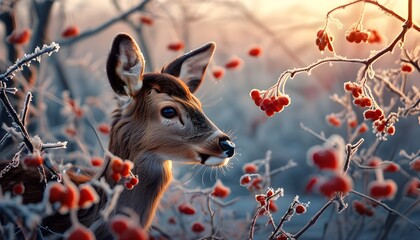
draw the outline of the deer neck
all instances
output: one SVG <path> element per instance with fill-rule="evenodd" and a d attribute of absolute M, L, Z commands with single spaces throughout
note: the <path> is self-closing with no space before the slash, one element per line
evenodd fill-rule
<path fill-rule="evenodd" d="M 143 153 L 140 157 L 136 158 L 133 173 L 139 176 L 139 184 L 131 190 L 124 190 L 121 195 L 117 207 L 117 212 L 124 211 L 124 208 L 131 208 L 138 214 L 141 225 L 146 229 L 150 227 L 161 198 L 163 194 L 171 182 L 172 178 L 171 162 L 162 158 L 156 154 L 148 153 Z"/>

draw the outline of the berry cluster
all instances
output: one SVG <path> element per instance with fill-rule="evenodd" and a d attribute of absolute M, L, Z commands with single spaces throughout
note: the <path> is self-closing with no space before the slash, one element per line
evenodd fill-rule
<path fill-rule="evenodd" d="M 99 202 L 99 196 L 91 185 L 87 184 L 81 184 L 78 188 L 73 184 L 63 185 L 57 182 L 49 184 L 47 194 L 48 192 L 48 202 L 53 205 L 59 204 L 58 211 L 62 214 L 66 213 L 71 209 L 84 208 L 88 208 L 94 204 Z"/>
<path fill-rule="evenodd" d="M 336 149 L 332 147 L 315 146 L 308 150 L 308 157 L 311 164 L 316 165 L 319 169 L 323 170 L 327 170 L 340 171 L 342 167 L 343 163 L 343 158 L 340 157 Z"/>
<path fill-rule="evenodd" d="M 352 203 L 353 208 L 358 214 L 363 216 L 364 215 L 370 217 L 374 215 L 374 214 L 373 210 L 369 207 L 368 208 L 365 204 L 358 200 L 354 200 Z"/>
<path fill-rule="evenodd" d="M 391 124 L 389 124 L 387 119 L 379 119 L 373 122 L 373 126 L 374 130 L 378 133 L 385 133 L 389 135 L 394 135 L 395 133 L 395 127 Z"/>
<path fill-rule="evenodd" d="M 364 114 L 364 118 L 367 120 L 371 120 L 373 121 L 380 120 L 384 119 L 384 114 L 382 110 L 383 109 L 377 108 L 375 109 L 370 109 L 365 111 Z"/>
<path fill-rule="evenodd" d="M 414 69 L 413 68 L 411 64 L 410 64 L 405 63 L 401 65 L 401 71 L 404 73 L 409 73 L 413 72 Z"/>
<path fill-rule="evenodd" d="M 362 108 L 367 107 L 371 107 L 372 105 L 372 101 L 369 97 L 363 96 L 361 96 L 357 98 L 353 101 L 355 105 L 356 105 Z"/>
<path fill-rule="evenodd" d="M 131 170 L 133 167 L 134 166 L 132 162 L 128 160 L 123 161 L 122 159 L 118 158 L 114 158 L 111 160 L 110 167 L 111 165 L 112 174 L 111 176 L 112 178 L 115 182 L 119 182 L 120 181 L 122 177 L 129 177 L 131 172 Z"/>
<path fill-rule="evenodd" d="M 344 87 L 345 91 L 350 92 L 351 92 L 354 98 L 358 98 L 363 93 L 362 90 L 362 85 L 361 87 L 358 83 L 350 82 L 346 82 L 344 85 Z"/>
<path fill-rule="evenodd" d="M 270 117 L 274 115 L 274 113 L 282 111 L 284 107 L 288 106 L 290 103 L 290 99 L 288 95 L 279 94 L 278 96 L 273 96 L 270 98 L 264 98 L 263 92 L 259 90 L 255 89 L 252 89 L 250 93 L 251 98 L 253 99 L 255 104 L 260 107 L 261 110 L 266 112 L 266 115 Z"/>
<path fill-rule="evenodd" d="M 278 208 L 274 201 L 278 199 L 279 196 L 282 196 L 283 192 L 283 190 L 282 189 L 278 189 L 274 191 L 274 189 L 270 188 L 269 188 L 265 194 L 259 194 L 255 196 L 255 199 L 259 204 L 262 207 L 259 213 L 259 215 L 263 215 L 267 213 L 268 212 L 277 212 Z"/>
<path fill-rule="evenodd" d="M 351 178 L 349 176 L 340 174 L 334 174 L 334 175 L 330 177 L 326 180 L 321 182 L 319 186 L 319 191 L 325 196 L 329 198 L 331 198 L 337 193 L 335 192 L 340 192 L 345 195 L 351 191 L 353 187 L 353 182 Z"/>
<path fill-rule="evenodd" d="M 351 43 L 356 43 L 367 42 L 370 36 L 371 32 L 369 31 L 361 30 L 353 28 L 350 28 L 346 33 L 346 40 Z"/>
<path fill-rule="evenodd" d="M 316 41 L 316 45 L 317 45 L 319 50 L 322 51 L 324 51 L 326 47 L 327 47 L 329 51 L 334 52 L 332 44 L 333 38 L 334 37 L 330 36 L 328 32 L 324 30 L 319 30 L 316 35 L 317 36 Z"/>
<path fill-rule="evenodd" d="M 145 240 L 149 239 L 146 233 L 141 227 L 137 225 L 129 218 L 125 216 L 119 215 L 117 215 L 110 220 L 110 224 L 111 230 L 115 237 L 120 240 Z"/>

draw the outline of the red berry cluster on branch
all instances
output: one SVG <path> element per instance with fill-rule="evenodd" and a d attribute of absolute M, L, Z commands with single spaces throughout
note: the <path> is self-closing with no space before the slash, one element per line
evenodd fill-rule
<path fill-rule="evenodd" d="M 332 44 L 333 38 L 326 30 L 322 30 L 322 29 L 318 31 L 316 35 L 317 36 L 316 41 L 316 45 L 317 45 L 319 50 L 322 51 L 324 51 L 326 47 L 327 47 L 330 52 L 334 52 L 334 50 Z"/>
<path fill-rule="evenodd" d="M 358 98 L 363 93 L 362 90 L 362 85 L 361 87 L 358 83 L 350 82 L 346 82 L 344 85 L 344 87 L 345 91 L 350 92 L 351 92 L 354 98 Z"/>
<path fill-rule="evenodd" d="M 383 41 L 383 37 L 381 35 L 378 31 L 373 29 L 369 29 L 370 34 L 368 39 L 368 43 L 381 43 Z"/>
<path fill-rule="evenodd" d="M 271 96 L 270 98 L 266 98 L 266 97 L 262 91 L 256 89 L 252 89 L 250 93 L 251 98 L 253 99 L 255 104 L 260 107 L 261 110 L 266 112 L 266 115 L 270 117 L 274 115 L 276 112 L 280 112 L 282 111 L 284 107 L 288 106 L 290 103 L 290 99 L 288 95 L 280 94 L 277 96 Z"/>
<path fill-rule="evenodd" d="M 369 39 L 371 32 L 366 30 L 362 30 L 354 28 L 350 28 L 346 33 L 346 40 L 351 43 L 356 43 L 367 42 Z"/>
<path fill-rule="evenodd" d="M 129 177 L 131 172 L 131 170 L 133 167 L 134 166 L 132 162 L 128 160 L 123 161 L 122 159 L 118 158 L 113 158 L 111 161 L 110 165 L 111 167 L 111 175 L 112 179 L 116 182 L 118 182 L 120 181 L 122 177 Z"/>
<path fill-rule="evenodd" d="M 365 204 L 358 200 L 354 200 L 352 203 L 353 208 L 358 214 L 363 216 L 364 215 L 370 217 L 374 215 L 374 214 L 373 210 L 369 207 L 368 208 Z"/>

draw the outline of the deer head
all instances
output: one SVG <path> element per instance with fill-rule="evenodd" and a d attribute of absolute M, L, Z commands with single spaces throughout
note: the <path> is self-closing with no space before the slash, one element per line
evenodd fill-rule
<path fill-rule="evenodd" d="M 119 98 L 119 107 L 114 113 L 114 119 L 111 130 L 109 150 L 114 154 L 122 158 L 131 160 L 134 164 L 134 171 L 139 177 L 140 182 L 139 186 L 131 191 L 125 191 L 122 195 L 118 206 L 125 207 L 132 207 L 139 213 L 141 223 L 146 227 L 150 226 L 150 221 L 154 214 L 158 201 L 171 179 L 171 161 L 192 164 L 201 164 L 209 166 L 218 166 L 226 164 L 233 155 L 235 146 L 228 136 L 217 128 L 206 116 L 203 112 L 200 101 L 193 95 L 203 81 L 206 69 L 215 49 L 215 43 L 209 43 L 176 59 L 163 68 L 160 73 L 144 73 L 144 67 L 145 61 L 139 48 L 133 39 L 127 34 L 120 34 L 115 37 L 112 45 L 107 64 L 107 74 L 112 88 Z"/>

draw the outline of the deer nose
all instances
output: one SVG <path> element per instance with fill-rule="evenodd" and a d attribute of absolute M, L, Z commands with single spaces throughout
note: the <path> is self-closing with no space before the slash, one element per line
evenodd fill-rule
<path fill-rule="evenodd" d="M 227 156 L 228 157 L 232 157 L 234 154 L 235 144 L 228 138 L 222 138 L 219 140 L 219 144 L 221 148 Z"/>

